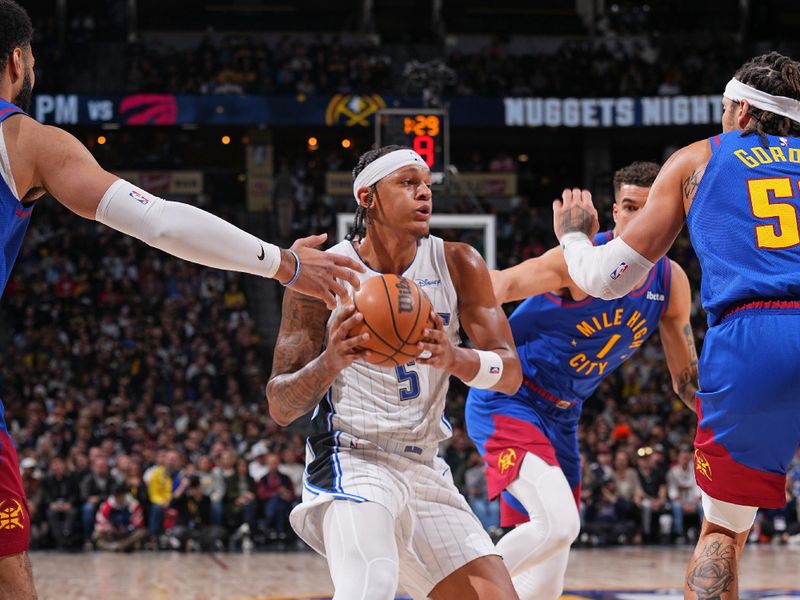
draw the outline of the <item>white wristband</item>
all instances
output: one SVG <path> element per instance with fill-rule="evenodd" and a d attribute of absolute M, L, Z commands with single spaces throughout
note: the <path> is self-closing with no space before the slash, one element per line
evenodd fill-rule
<path fill-rule="evenodd" d="M 473 349 L 473 351 L 477 353 L 480 360 L 480 366 L 476 375 L 469 381 L 463 382 L 468 386 L 480 389 L 489 389 L 495 386 L 501 379 L 503 372 L 503 363 L 502 359 L 496 352 Z"/>

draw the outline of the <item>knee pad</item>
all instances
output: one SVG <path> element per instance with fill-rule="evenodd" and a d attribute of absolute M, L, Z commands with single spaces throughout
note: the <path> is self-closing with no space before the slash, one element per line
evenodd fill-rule
<path fill-rule="evenodd" d="M 749 530 L 753 525 L 757 512 L 758 508 L 756 507 L 738 505 L 713 498 L 704 492 L 702 492 L 702 503 L 705 519 L 711 523 L 725 528 L 737 534 Z"/>

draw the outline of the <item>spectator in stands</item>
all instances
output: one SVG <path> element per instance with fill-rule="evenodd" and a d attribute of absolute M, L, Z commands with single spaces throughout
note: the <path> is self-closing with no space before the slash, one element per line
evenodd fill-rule
<path fill-rule="evenodd" d="M 467 467 L 464 474 L 465 487 L 464 493 L 471 508 L 480 521 L 484 528 L 491 532 L 497 531 L 500 525 L 500 511 L 499 500 L 489 501 L 487 491 L 487 486 L 483 461 L 479 453 L 474 449 L 470 452 L 467 462 Z"/>
<path fill-rule="evenodd" d="M 42 501 L 50 533 L 57 549 L 64 549 L 72 545 L 75 532 L 75 527 L 79 513 L 80 493 L 77 481 L 72 474 L 67 472 L 65 461 L 59 457 L 54 457 L 50 464 L 50 473 L 43 481 L 41 486 L 42 494 Z"/>
<path fill-rule="evenodd" d="M 457 488 L 462 491 L 464 490 L 464 474 L 468 466 L 467 461 L 472 450 L 472 445 L 465 432 L 461 427 L 454 427 L 450 441 L 444 453 L 444 458 L 450 468 L 454 482 Z"/>
<path fill-rule="evenodd" d="M 296 500 L 293 483 L 289 477 L 280 471 L 280 456 L 276 453 L 271 453 L 266 456 L 267 473 L 258 482 L 256 486 L 256 494 L 263 508 L 263 514 L 268 538 L 272 540 L 277 539 L 283 541 L 287 540 L 289 529 L 289 514 Z"/>
<path fill-rule="evenodd" d="M 281 454 L 281 463 L 279 467 L 280 472 L 289 477 L 293 485 L 295 498 L 300 498 L 302 494 L 303 482 L 303 476 L 305 467 L 303 458 L 291 448 L 287 446 Z"/>
<path fill-rule="evenodd" d="M 619 496 L 614 478 L 610 478 L 603 482 L 593 496 L 591 505 L 587 508 L 585 516 L 585 529 L 593 543 L 601 545 L 623 543 L 631 539 L 636 528 L 636 522 L 630 517 L 630 503 Z"/>
<path fill-rule="evenodd" d="M 172 499 L 174 492 L 181 486 L 182 477 L 180 472 L 181 464 L 180 454 L 174 450 L 168 450 L 158 453 L 158 457 L 162 460 L 164 464 L 156 464 L 145 477 L 147 484 L 150 507 L 149 532 L 155 537 L 161 534 L 164 528 L 165 511 Z"/>
<path fill-rule="evenodd" d="M 119 552 L 126 551 L 140 547 L 147 538 L 148 533 L 144 526 L 143 514 L 140 505 L 128 492 L 128 485 L 124 482 L 115 482 L 111 490 L 111 494 L 101 505 L 97 512 L 94 530 L 93 539 L 98 549 Z"/>
<path fill-rule="evenodd" d="M 688 525 L 686 517 L 693 517 L 696 521 L 693 529 L 695 534 L 702 521 L 702 507 L 700 489 L 696 482 L 692 461 L 693 455 L 689 447 L 683 446 L 679 450 L 677 463 L 670 468 L 667 477 L 668 496 L 672 507 L 673 521 L 673 533 L 677 536 L 680 543 L 687 542 Z"/>
<path fill-rule="evenodd" d="M 248 462 L 243 458 L 237 458 L 236 453 L 229 450 L 222 453 L 220 461 L 220 471 L 223 476 L 225 493 L 223 501 L 225 520 L 225 524 L 228 530 L 237 532 L 242 536 L 249 535 L 253 531 L 257 506 L 256 499 L 256 485 L 248 472 Z"/>
<path fill-rule="evenodd" d="M 95 515 L 100 505 L 110 494 L 113 481 L 109 471 L 108 460 L 97 447 L 90 450 L 97 450 L 92 458 L 90 472 L 86 474 L 80 482 L 80 500 L 82 504 L 82 520 L 84 539 L 90 541 L 95 524 Z"/>
<path fill-rule="evenodd" d="M 669 534 L 669 527 L 665 532 L 660 529 L 661 517 L 668 514 L 668 504 L 666 480 L 666 474 L 656 462 L 657 459 L 650 446 L 641 448 L 637 452 L 637 468 L 642 490 L 641 501 L 640 501 L 642 520 L 641 528 L 644 541 L 649 542 L 656 541 L 655 534 L 659 532 Z M 671 515 L 668 523 L 671 527 Z"/>
<path fill-rule="evenodd" d="M 203 493 L 203 488 L 199 476 L 194 475 L 184 479 L 185 485 L 180 494 L 176 493 L 171 502 L 171 507 L 177 511 L 176 524 L 167 532 L 177 542 L 176 547 L 182 551 L 198 548 L 204 551 L 218 550 L 224 547 L 225 530 L 221 526 L 213 524 L 211 499 Z"/>

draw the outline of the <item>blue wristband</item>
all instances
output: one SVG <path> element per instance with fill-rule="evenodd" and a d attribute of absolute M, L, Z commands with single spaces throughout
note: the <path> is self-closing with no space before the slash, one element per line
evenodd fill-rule
<path fill-rule="evenodd" d="M 301 269 L 300 260 L 298 254 L 294 250 L 288 249 L 288 250 L 294 257 L 296 262 L 296 266 L 295 271 L 293 277 L 289 281 L 285 283 L 281 283 L 284 287 L 288 287 L 292 285 L 296 282 L 299 277 Z"/>

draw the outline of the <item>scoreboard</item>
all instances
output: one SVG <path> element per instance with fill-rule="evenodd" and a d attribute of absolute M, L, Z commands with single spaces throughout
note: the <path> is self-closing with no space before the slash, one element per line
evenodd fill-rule
<path fill-rule="evenodd" d="M 410 147 L 424 159 L 431 171 L 433 184 L 443 184 L 449 159 L 449 137 L 447 111 L 442 109 L 406 109 L 385 109 L 378 111 L 376 119 L 376 142 L 379 147 L 394 144 Z"/>

